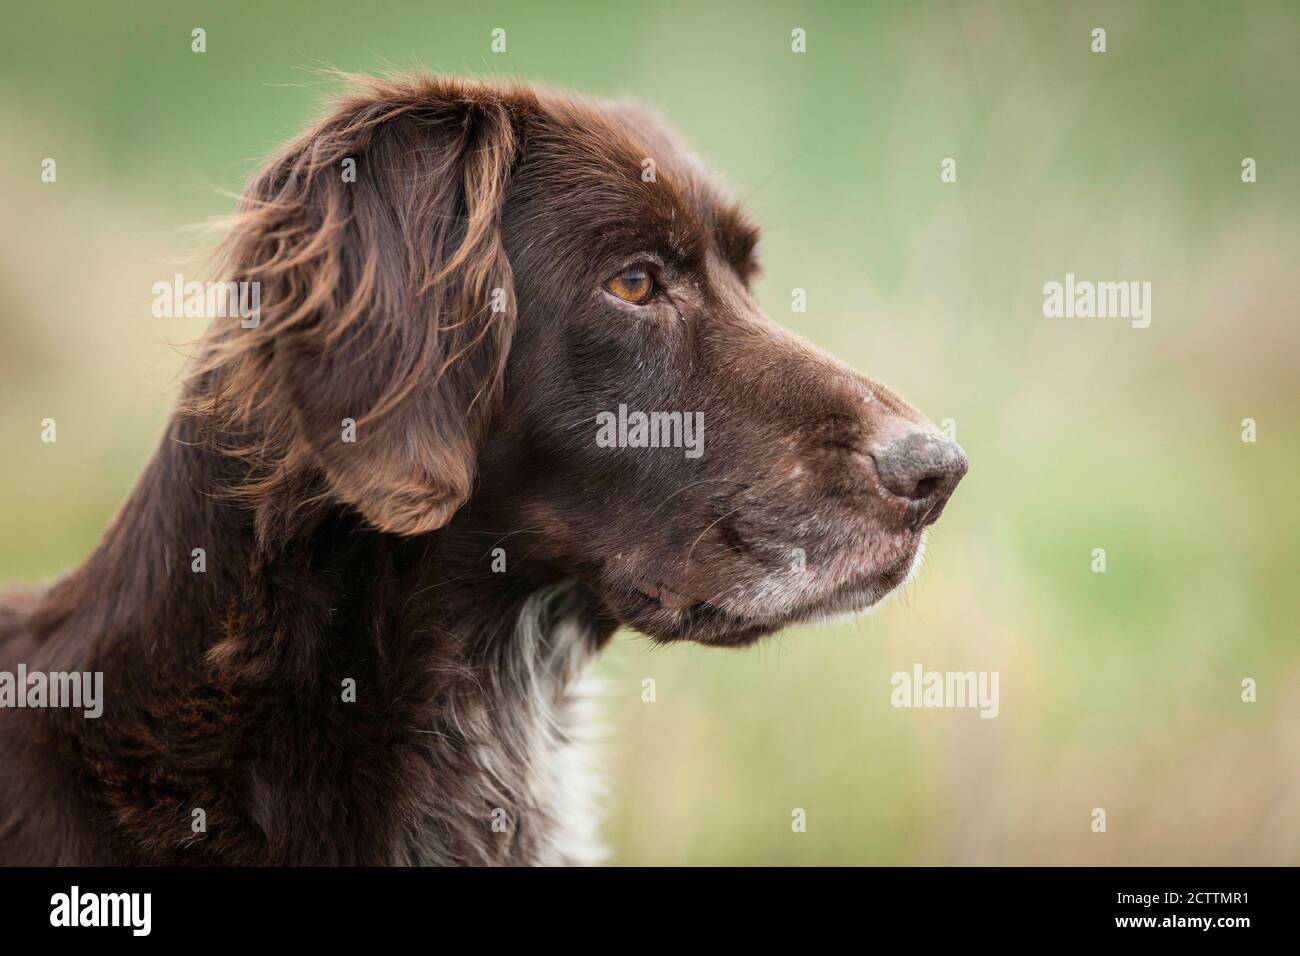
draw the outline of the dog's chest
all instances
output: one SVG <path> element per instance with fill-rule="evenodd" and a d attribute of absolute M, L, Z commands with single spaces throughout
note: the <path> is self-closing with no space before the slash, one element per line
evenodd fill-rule
<path fill-rule="evenodd" d="M 559 592 L 542 592 L 521 611 L 513 642 L 476 684 L 476 694 L 452 702 L 443 725 L 424 737 L 436 767 L 457 768 L 453 774 L 435 772 L 418 824 L 401 850 L 402 862 L 420 864 L 591 865 L 604 858 L 599 841 L 598 787 L 593 758 L 597 683 L 589 673 L 594 654 L 589 638 L 575 619 L 556 615 Z"/>

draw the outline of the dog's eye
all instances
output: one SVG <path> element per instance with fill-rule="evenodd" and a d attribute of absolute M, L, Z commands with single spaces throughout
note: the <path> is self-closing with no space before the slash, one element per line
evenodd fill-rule
<path fill-rule="evenodd" d="M 644 304 L 652 298 L 656 288 L 653 277 L 644 268 L 629 268 L 606 280 L 603 286 L 612 294 L 625 301 L 636 304 Z"/>

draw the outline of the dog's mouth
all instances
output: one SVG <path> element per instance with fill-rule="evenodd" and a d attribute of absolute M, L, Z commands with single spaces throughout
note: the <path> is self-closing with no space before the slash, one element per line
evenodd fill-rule
<path fill-rule="evenodd" d="M 709 601 L 696 599 L 656 584 L 641 582 L 630 595 L 629 612 L 622 615 L 626 624 L 659 641 L 691 640 L 699 643 L 722 646 L 743 646 L 777 630 L 784 625 L 742 616 Z"/>
<path fill-rule="evenodd" d="M 918 535 L 910 547 L 883 566 L 857 569 L 832 586 L 790 601 L 736 600 L 736 589 L 725 589 L 719 594 L 701 598 L 676 581 L 669 585 L 649 578 L 638 578 L 619 601 L 623 623 L 660 641 L 688 640 L 714 646 L 741 646 L 797 623 L 866 611 L 904 584 L 919 564 L 923 537 Z"/>
<path fill-rule="evenodd" d="M 636 590 L 665 608 L 678 611 L 687 610 L 706 603 L 660 584 L 652 583 L 646 580 L 640 580 L 635 585 Z"/>

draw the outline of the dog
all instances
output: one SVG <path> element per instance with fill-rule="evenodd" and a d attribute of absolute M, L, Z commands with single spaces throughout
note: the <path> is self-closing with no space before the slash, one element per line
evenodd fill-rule
<path fill-rule="evenodd" d="M 11 699 L 0 716 L 0 862 L 7 864 L 434 865 L 588 864 L 601 858 L 584 753 L 587 666 L 620 626 L 657 640 L 739 648 L 792 624 L 870 607 L 905 580 L 967 465 L 963 451 L 899 396 L 767 319 L 753 300 L 758 231 L 676 135 L 647 110 L 524 85 L 420 75 L 354 80 L 327 115 L 265 165 L 248 186 L 219 255 L 222 275 L 261 290 L 258 321 L 216 320 L 200 343 L 159 449 L 86 563 L 45 590 L 10 592 L 0 604 L 0 670 L 13 674 L 72 674 L 102 677 L 102 714 Z"/>

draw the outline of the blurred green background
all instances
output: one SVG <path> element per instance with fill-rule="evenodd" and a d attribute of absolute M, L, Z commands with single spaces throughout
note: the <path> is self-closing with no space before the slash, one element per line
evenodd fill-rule
<path fill-rule="evenodd" d="M 649 102 L 676 124 L 765 226 L 759 298 L 771 315 L 906 395 L 936 420 L 952 419 L 973 467 L 931 538 L 926 565 L 906 592 L 866 619 L 792 630 L 746 653 L 658 648 L 624 634 L 601 664 L 607 688 L 604 758 L 612 860 L 626 864 L 1300 863 L 1300 652 L 1297 648 L 1298 441 L 1297 220 L 1300 213 L 1300 10 L 1295 3 L 1125 3 L 282 3 L 8 3 L 0 36 L 0 449 L 0 580 L 52 578 L 85 556 L 152 450 L 175 395 L 177 369 L 200 321 L 151 317 L 152 286 L 207 248 L 189 225 L 223 213 L 260 159 L 302 127 L 333 88 L 312 71 L 409 68 L 515 77 Z M 1085 279 L 1153 282 L 1153 324 L 1042 317 L 1042 286 L 1069 271 Z M 912 668 L 999 671 L 1002 714 L 891 708 L 889 675 Z M 40 419 L 58 420 L 58 444 L 39 442 Z M 1242 678 L 1258 680 L 1258 703 L 1240 702 Z M 1107 29 L 1107 53 L 1090 52 L 1090 29 Z M 57 159 L 57 184 L 40 182 L 42 158 Z M 1258 183 L 1241 182 L 1242 157 L 1258 161 Z M 939 182 L 943 158 L 957 159 L 957 183 Z M 808 290 L 808 312 L 790 313 L 794 287 Z M 1090 831 L 1092 807 L 1107 809 L 1107 833 Z M 207 29 L 207 53 L 190 52 L 192 28 Z M 1091 550 L 1106 548 L 1108 572 L 1091 573 Z M 507 30 L 507 53 L 489 52 L 494 27 Z M 807 30 L 807 54 L 790 52 L 793 28 Z M 1244 417 L 1258 421 L 1258 442 L 1242 443 Z M 791 832 L 792 809 L 807 811 L 807 833 Z M 643 679 L 656 680 L 656 702 L 641 702 Z"/>

